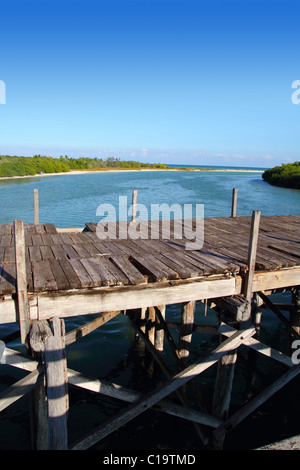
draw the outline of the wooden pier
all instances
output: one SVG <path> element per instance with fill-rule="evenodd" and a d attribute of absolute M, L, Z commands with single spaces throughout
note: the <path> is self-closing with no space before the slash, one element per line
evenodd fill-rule
<path fill-rule="evenodd" d="M 135 213 L 132 222 L 106 223 L 107 238 L 101 241 L 97 234 L 97 224 L 92 222 L 79 229 L 60 229 L 49 223 L 39 223 L 38 213 L 35 217 L 35 224 L 25 224 L 21 221 L 0 225 L 0 324 L 19 323 L 21 343 L 26 344 L 28 353 L 24 355 L 8 347 L 10 338 L 1 338 L 6 345 L 1 362 L 28 371 L 28 375 L 0 394 L 0 411 L 11 405 L 25 393 L 35 390 L 34 449 L 87 449 L 149 408 L 190 420 L 205 447 L 221 448 L 226 434 L 259 406 L 300 372 L 300 366 L 294 363 L 290 357 L 260 342 L 257 335 L 261 310 L 264 305 L 271 309 L 284 323 L 294 340 L 300 338 L 300 305 L 299 296 L 300 274 L 300 216 L 262 216 L 257 210 L 249 217 L 236 217 L 234 203 L 232 217 L 205 218 L 204 223 L 204 243 L 201 249 L 185 249 L 198 222 L 192 220 L 179 240 L 176 234 L 185 221 L 169 220 L 170 233 L 161 220 L 149 225 L 148 239 L 124 238 L 132 226 L 136 230 L 139 223 Z M 66 357 L 66 347 L 118 315 L 128 315 L 134 329 L 165 373 L 166 379 L 163 385 L 144 396 L 137 392 L 83 374 L 68 368 Z M 239 346 L 243 345 L 285 364 L 287 373 L 251 400 L 232 416 L 228 415 L 232 378 Z M 68 383 L 129 403 L 122 412 L 75 443 L 68 442 Z M 219 335 L 221 344 L 206 357 L 189 363 L 189 347 L 193 333 L 209 331 L 213 329 L 193 324 L 196 302 L 205 302 L 218 313 L 219 324 L 214 333 Z M 218 362 L 213 410 L 209 414 L 192 408 L 185 393 L 185 385 L 193 386 L 193 378 Z M 182 304 L 182 318 L 178 345 L 172 338 L 169 325 L 165 320 L 165 308 L 173 304 Z M 289 290 L 293 295 L 289 321 L 267 296 L 271 293 Z M 178 362 L 178 373 L 172 376 L 160 352 L 170 347 Z M 64 319 L 86 314 L 86 324 L 65 335 Z M 89 314 L 99 314 L 97 318 L 89 322 Z"/>

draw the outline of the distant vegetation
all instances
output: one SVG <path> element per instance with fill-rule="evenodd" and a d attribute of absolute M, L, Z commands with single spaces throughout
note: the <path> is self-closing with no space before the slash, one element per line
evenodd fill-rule
<path fill-rule="evenodd" d="M 67 156 L 62 156 L 58 158 L 47 156 L 35 155 L 32 157 L 14 156 L 0 155 L 0 177 L 8 177 L 34 175 L 44 173 L 54 173 L 67 172 L 77 170 L 105 170 L 117 168 L 118 169 L 140 169 L 144 168 L 153 169 L 167 169 L 167 165 L 156 163 L 154 164 L 144 163 L 133 161 L 122 161 L 118 158 L 110 157 L 103 159 L 82 157 L 78 158 L 72 158 Z"/>
<path fill-rule="evenodd" d="M 300 162 L 293 163 L 287 164 L 282 164 L 282 166 L 277 166 L 271 169 L 266 170 L 263 174 L 262 177 L 265 181 L 273 185 L 289 188 L 300 189 Z"/>

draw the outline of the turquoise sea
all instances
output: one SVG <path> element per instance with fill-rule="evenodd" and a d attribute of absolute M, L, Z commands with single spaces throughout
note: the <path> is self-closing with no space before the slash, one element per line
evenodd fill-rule
<path fill-rule="evenodd" d="M 150 209 L 151 204 L 204 204 L 204 217 L 230 216 L 232 191 L 234 187 L 238 188 L 237 215 L 251 215 L 253 210 L 260 210 L 263 215 L 277 215 L 300 214 L 300 191 L 270 186 L 261 179 L 262 169 L 245 173 L 229 167 L 230 171 L 147 171 L 71 174 L 0 180 L 0 198 L 1 204 L 0 223 L 10 223 L 15 219 L 21 219 L 26 223 L 33 223 L 33 192 L 36 187 L 39 191 L 40 223 L 54 223 L 58 228 L 83 227 L 86 222 L 96 222 L 100 219 L 96 214 L 98 206 L 104 203 L 113 204 L 117 209 L 119 196 L 127 196 L 130 206 L 133 188 L 138 190 L 138 201 Z M 135 336 L 126 316 L 119 315 L 101 328 L 67 348 L 68 367 L 127 387 L 142 392 L 152 389 L 165 379 L 157 366 L 135 340 Z M 296 378 L 228 434 L 225 444 L 226 449 L 253 448 L 300 433 L 299 420 L 300 405 L 298 397 L 300 381 Z M 148 411 L 99 443 L 96 449 L 123 450 L 200 450 L 201 446 L 193 426 L 180 419 Z M 232 390 L 231 413 L 282 374 L 286 368 L 272 360 L 257 356 L 241 347 Z M 70 409 L 68 419 L 70 443 L 128 405 L 105 397 L 70 387 Z M 27 396 L 0 413 L 0 449 L 30 449 L 29 422 L 29 397 Z M 269 310 L 264 310 L 261 331 L 261 340 L 287 353 L 287 334 L 284 327 Z M 211 368 L 195 380 L 209 412 L 211 406 L 215 369 Z M 213 336 L 194 334 L 190 361 L 201 355 L 206 355 L 217 343 L 217 338 Z M 0 369 L 0 392 L 25 374 L 21 371 L 1 364 Z M 197 309 L 198 323 L 215 324 L 217 320 L 214 311 L 208 310 L 206 316 L 200 304 Z M 70 330 L 84 323 L 85 317 L 66 320 L 66 329 Z M 167 308 L 167 317 L 180 318 L 180 309 L 175 304 Z M 1 326 L 0 339 L 15 329 L 14 325 Z M 175 364 L 167 347 L 163 355 L 176 373 Z M 280 298 L 285 304 L 290 301 L 289 294 L 281 294 Z M 8 346 L 23 350 L 17 340 Z M 172 330 L 176 342 L 177 331 Z"/>

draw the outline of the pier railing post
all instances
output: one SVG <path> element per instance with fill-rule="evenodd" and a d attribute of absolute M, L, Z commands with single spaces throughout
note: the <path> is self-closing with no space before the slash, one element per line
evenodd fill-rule
<path fill-rule="evenodd" d="M 35 225 L 39 224 L 39 200 L 38 189 L 34 189 L 34 223 Z"/>
<path fill-rule="evenodd" d="M 248 258 L 248 270 L 246 278 L 245 289 L 244 294 L 246 299 L 251 306 L 252 291 L 252 287 L 255 268 L 257 247 L 258 239 L 260 218 L 261 212 L 259 211 L 253 211 L 252 215 L 251 224 L 249 243 Z"/>
<path fill-rule="evenodd" d="M 238 188 L 233 188 L 232 197 L 232 204 L 231 217 L 236 217 L 237 204 L 237 200 Z"/>
<path fill-rule="evenodd" d="M 20 329 L 21 339 L 21 343 L 25 344 L 29 330 L 29 311 L 27 291 L 26 263 L 25 258 L 25 238 L 24 225 L 22 220 L 14 220 L 14 233 L 15 251 L 16 273 L 16 283 L 18 302 L 18 309 Z"/>

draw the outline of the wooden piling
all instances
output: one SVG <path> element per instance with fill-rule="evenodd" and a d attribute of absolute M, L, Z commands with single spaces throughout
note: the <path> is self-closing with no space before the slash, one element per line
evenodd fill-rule
<path fill-rule="evenodd" d="M 134 222 L 136 221 L 137 207 L 137 190 L 135 189 L 133 190 L 132 199 L 132 221 Z"/>
<path fill-rule="evenodd" d="M 155 343 L 155 347 L 157 350 L 162 352 L 164 348 L 164 329 L 162 324 L 158 320 L 156 324 Z M 164 320 L 165 320 L 166 306 L 164 305 L 160 306 L 157 306 L 157 309 L 159 309 L 161 315 Z"/>
<path fill-rule="evenodd" d="M 189 355 L 189 351 L 192 338 L 192 334 L 194 323 L 195 310 L 196 306 L 196 301 L 189 301 L 191 302 L 186 302 L 182 304 L 182 312 L 180 332 L 179 341 L 178 352 L 180 358 L 187 358 Z"/>
<path fill-rule="evenodd" d="M 47 338 L 45 348 L 45 361 L 46 383 L 48 410 L 48 428 L 49 450 L 66 450 L 68 446 L 67 419 L 68 403 L 67 380 L 67 373 L 65 353 L 65 338 L 64 321 L 54 317 L 53 322 L 53 335 Z"/>
<path fill-rule="evenodd" d="M 232 202 L 231 217 L 236 217 L 237 207 L 237 200 L 238 188 L 233 188 L 232 195 Z"/>
<path fill-rule="evenodd" d="M 34 223 L 35 225 L 39 224 L 39 198 L 38 189 L 34 189 Z"/>

